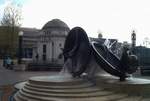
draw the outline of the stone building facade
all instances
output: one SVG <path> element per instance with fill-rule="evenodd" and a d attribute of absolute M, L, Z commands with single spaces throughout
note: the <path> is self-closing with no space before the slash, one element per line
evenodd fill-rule
<path fill-rule="evenodd" d="M 39 29 L 24 28 L 20 29 L 24 32 L 23 37 L 23 50 L 24 58 L 29 58 L 34 61 L 42 62 L 47 63 L 53 63 L 62 64 L 63 62 L 63 58 L 62 54 L 65 41 L 67 35 L 70 30 L 66 23 L 58 19 L 53 19 L 45 24 L 42 29 L 39 30 Z"/>
<path fill-rule="evenodd" d="M 21 31 L 23 31 L 23 43 L 22 48 L 23 46 L 23 53 L 22 51 L 23 55 L 23 58 L 30 59 L 32 60 L 33 56 L 34 58 L 36 54 L 37 41 L 37 37 L 39 32 L 39 29 L 31 28 L 21 28 Z"/>

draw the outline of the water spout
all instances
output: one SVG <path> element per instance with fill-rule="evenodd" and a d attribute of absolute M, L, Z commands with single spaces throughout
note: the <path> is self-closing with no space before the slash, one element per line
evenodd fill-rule
<path fill-rule="evenodd" d="M 62 69 L 59 74 L 60 76 L 71 77 L 72 77 L 71 73 L 72 63 L 71 59 L 68 58 L 64 64 Z"/>

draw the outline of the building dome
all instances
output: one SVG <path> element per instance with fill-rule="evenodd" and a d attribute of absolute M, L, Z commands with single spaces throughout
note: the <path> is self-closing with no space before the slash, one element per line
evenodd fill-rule
<path fill-rule="evenodd" d="M 65 29 L 69 30 L 69 29 L 68 25 L 59 19 L 54 19 L 50 21 L 45 24 L 42 29 L 44 30 L 45 29 L 49 29 L 56 28 L 59 29 L 57 28 Z"/>

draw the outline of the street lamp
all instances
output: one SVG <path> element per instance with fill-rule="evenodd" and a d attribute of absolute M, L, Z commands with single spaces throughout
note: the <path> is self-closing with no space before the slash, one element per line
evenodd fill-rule
<path fill-rule="evenodd" d="M 21 64 L 22 54 L 22 43 L 23 35 L 23 31 L 21 31 L 19 32 L 19 36 L 18 49 L 18 64 Z"/>

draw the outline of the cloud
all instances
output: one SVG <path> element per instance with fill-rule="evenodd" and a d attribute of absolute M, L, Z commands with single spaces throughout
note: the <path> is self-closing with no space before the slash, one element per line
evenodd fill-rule
<path fill-rule="evenodd" d="M 11 3 L 9 0 L 3 0 L 3 2 L 1 2 L 0 7 L 0 21 L 2 19 L 4 11 L 4 9 L 7 5 Z"/>
<path fill-rule="evenodd" d="M 16 6 L 22 6 L 25 2 L 25 0 L 2 0 L 0 3 L 0 21 L 2 19 L 4 12 L 5 7 L 12 4 Z"/>
<path fill-rule="evenodd" d="M 133 29 L 137 30 L 137 38 L 138 42 L 142 43 L 140 38 L 144 39 L 144 37 L 149 35 L 150 31 L 149 30 L 150 22 L 149 17 L 150 19 L 150 11 L 149 0 L 31 0 L 24 4 L 23 7 L 22 11 L 23 15 L 23 26 L 29 27 L 33 27 L 42 28 L 46 22 L 55 18 L 58 18 L 62 20 L 68 24 L 70 28 L 77 26 L 81 26 L 82 27 L 87 31 L 88 35 L 93 37 L 97 37 L 97 30 L 101 30 L 104 37 L 111 38 L 116 38 L 122 41 L 127 41 L 131 42 L 131 33 Z"/>

